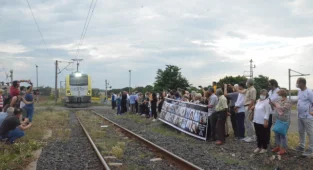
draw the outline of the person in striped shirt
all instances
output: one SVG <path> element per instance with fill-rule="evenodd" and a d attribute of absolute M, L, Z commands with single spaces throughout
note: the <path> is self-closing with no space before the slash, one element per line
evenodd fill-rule
<path fill-rule="evenodd" d="M 4 90 L 0 89 L 0 112 L 2 112 L 4 99 L 3 96 L 3 91 Z"/>

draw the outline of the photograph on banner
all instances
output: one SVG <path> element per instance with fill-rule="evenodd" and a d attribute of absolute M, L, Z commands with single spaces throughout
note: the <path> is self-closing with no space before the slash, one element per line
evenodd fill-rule
<path fill-rule="evenodd" d="M 189 103 L 182 102 L 180 101 L 176 101 L 169 99 L 165 99 L 159 119 L 165 123 L 166 123 L 179 130 L 188 134 L 204 140 L 206 140 L 207 120 L 208 115 L 206 106 Z"/>

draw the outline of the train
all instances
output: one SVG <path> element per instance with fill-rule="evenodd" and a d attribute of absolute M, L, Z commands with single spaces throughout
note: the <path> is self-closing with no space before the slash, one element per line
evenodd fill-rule
<path fill-rule="evenodd" d="M 79 72 L 75 72 L 77 73 L 73 73 L 66 76 L 65 85 L 65 95 L 64 102 L 65 106 L 73 108 L 88 107 L 89 107 L 91 103 L 92 91 L 91 79 L 90 75 L 86 74 L 83 74 Z"/>

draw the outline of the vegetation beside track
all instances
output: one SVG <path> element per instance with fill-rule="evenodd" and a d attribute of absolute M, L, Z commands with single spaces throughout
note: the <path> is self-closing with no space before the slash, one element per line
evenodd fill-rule
<path fill-rule="evenodd" d="M 35 112 L 33 120 L 32 127 L 26 131 L 25 130 L 26 135 L 22 138 L 16 141 L 16 143 L 12 145 L 8 145 L 4 143 L 0 143 L 0 169 L 6 170 L 23 169 L 28 164 L 34 160 L 33 152 L 39 149 L 45 145 L 48 141 L 55 140 L 66 140 L 69 136 L 70 131 L 68 125 L 68 112 L 64 111 L 43 111 Z M 49 131 L 53 133 L 51 137 L 45 137 Z"/>

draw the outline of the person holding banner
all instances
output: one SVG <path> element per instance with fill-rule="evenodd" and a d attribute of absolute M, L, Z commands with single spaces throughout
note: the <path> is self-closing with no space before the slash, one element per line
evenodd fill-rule
<path fill-rule="evenodd" d="M 226 97 L 222 94 L 224 94 L 222 90 L 223 89 L 217 89 L 216 94 L 218 98 L 218 102 L 216 106 L 216 110 L 215 114 L 217 115 L 217 119 L 216 128 L 218 141 L 215 143 L 218 145 L 222 145 L 224 142 L 225 144 L 225 124 L 227 116 L 227 112 L 228 108 L 227 101 Z"/>

